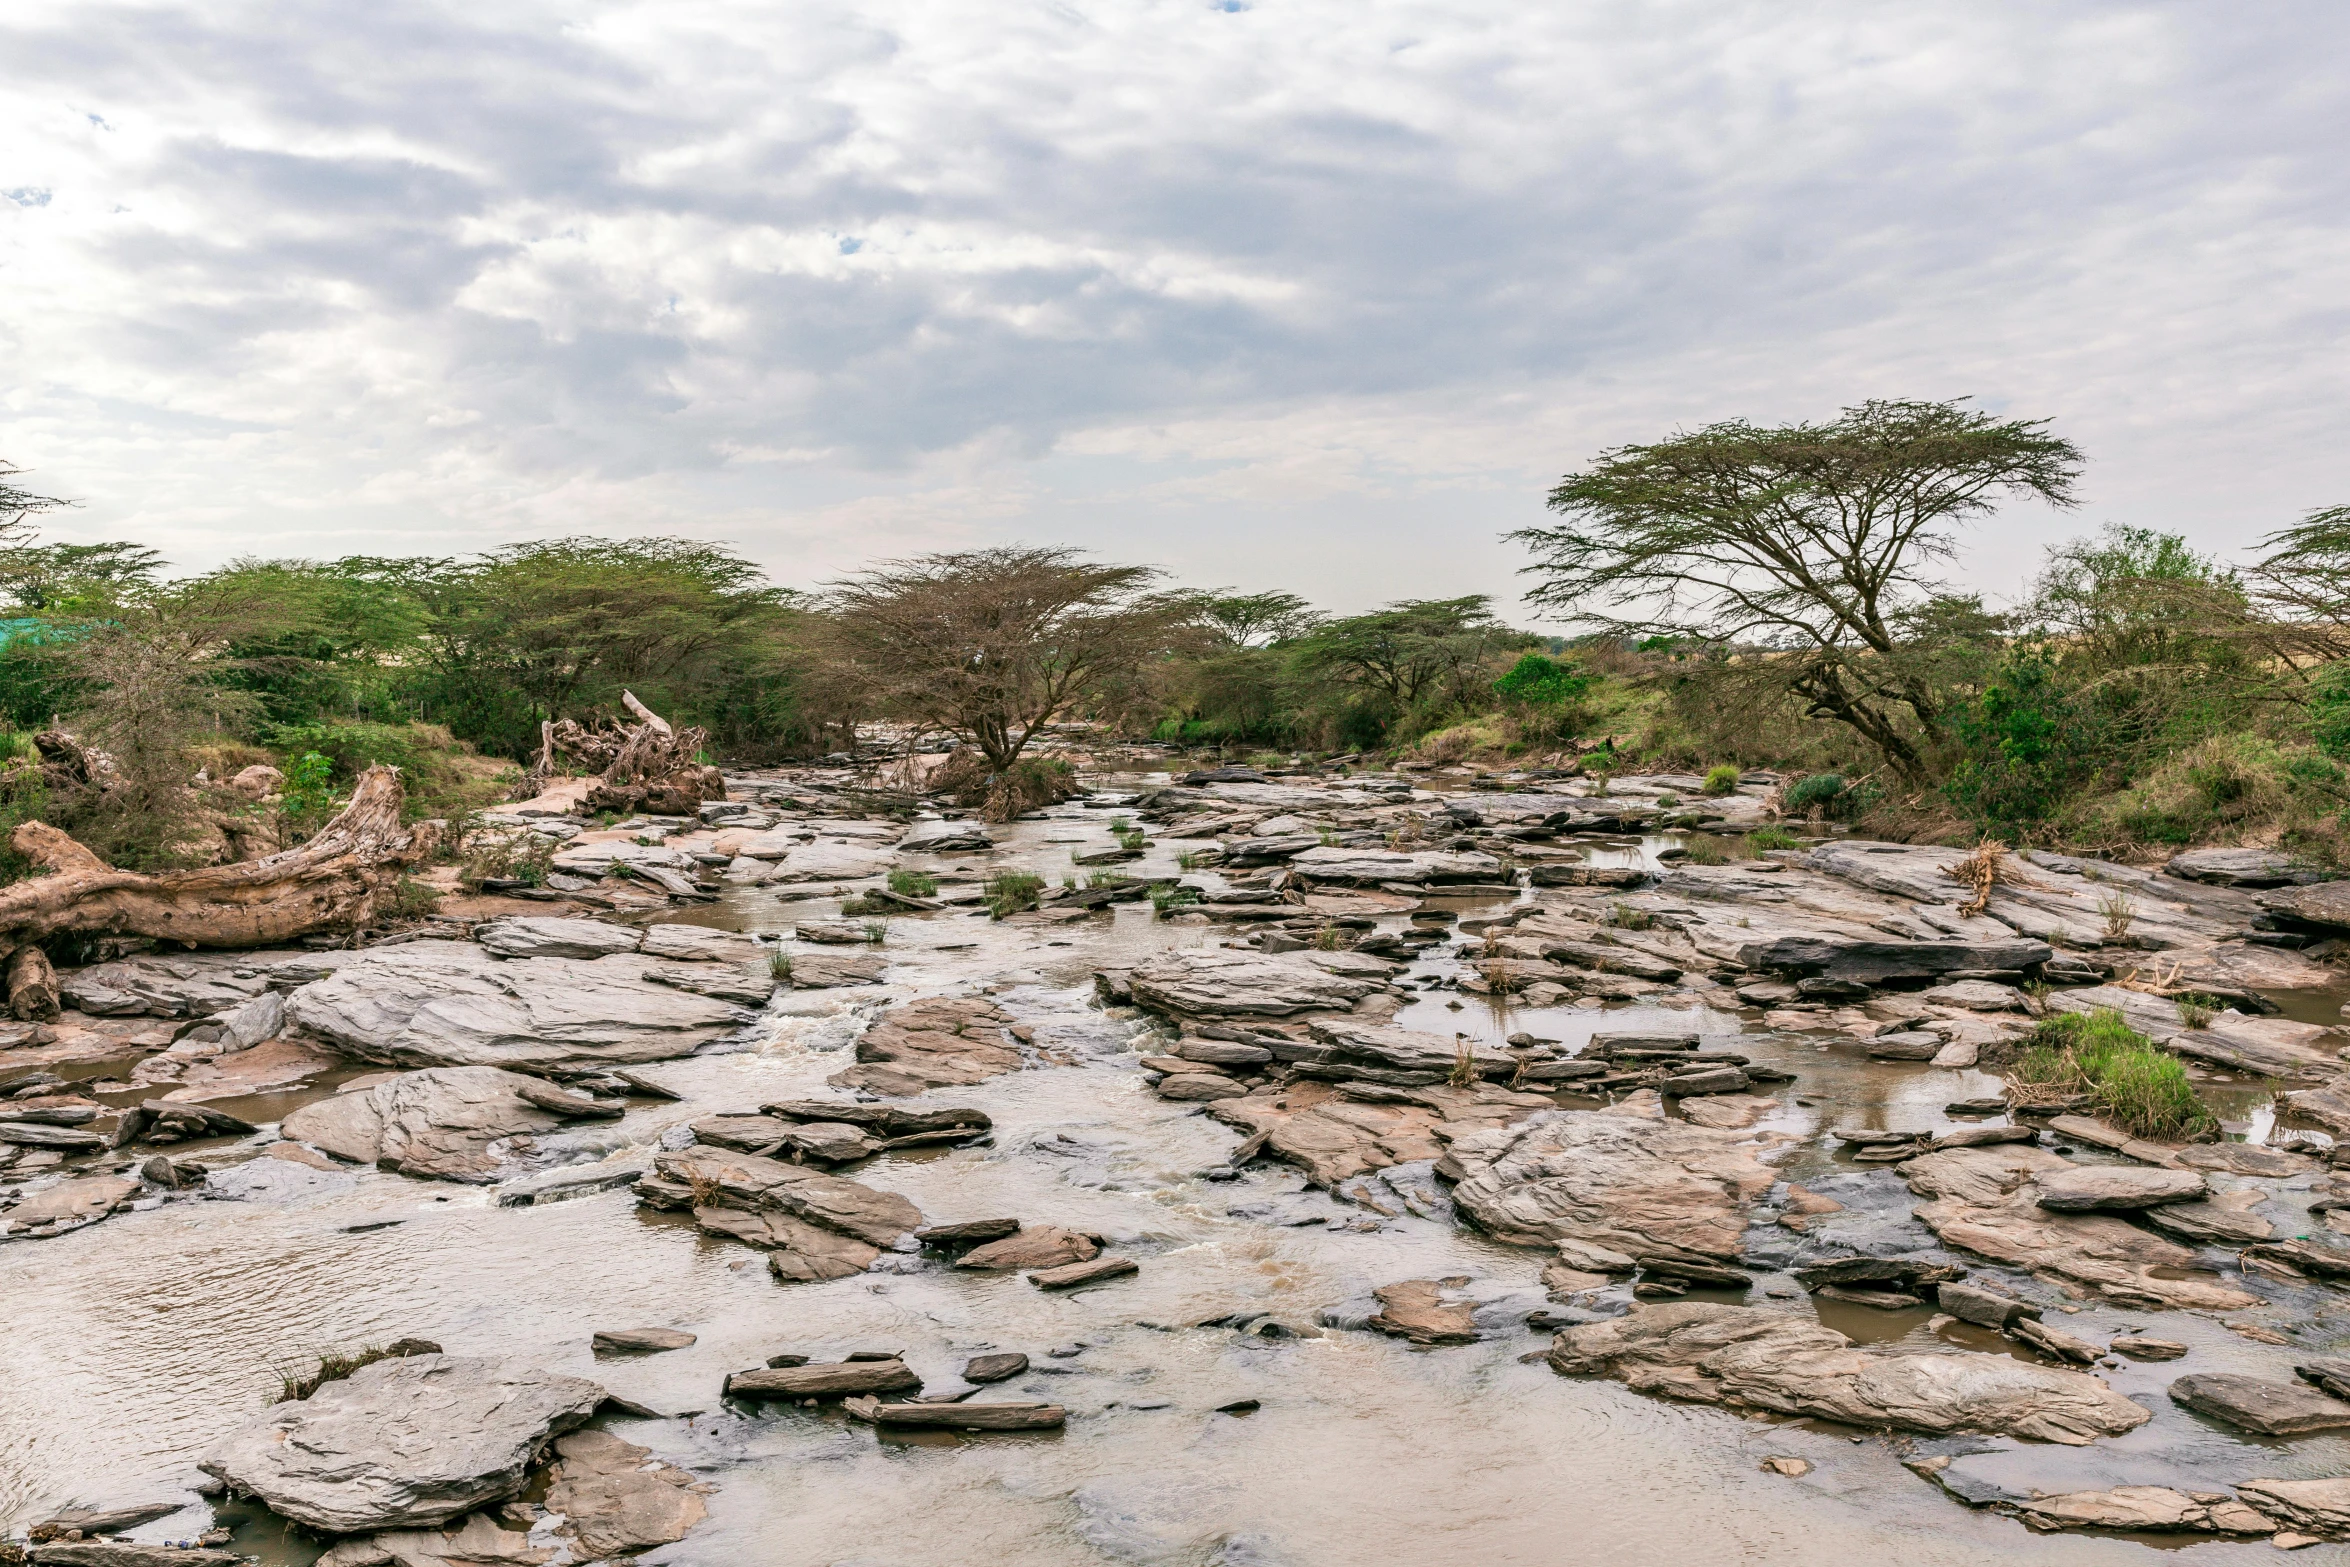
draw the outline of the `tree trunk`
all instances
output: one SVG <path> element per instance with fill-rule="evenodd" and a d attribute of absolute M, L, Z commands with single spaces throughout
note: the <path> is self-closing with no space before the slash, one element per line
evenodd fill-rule
<path fill-rule="evenodd" d="M 11 1013 L 21 1021 L 46 1021 L 55 1019 L 61 1012 L 62 1002 L 56 975 L 44 951 L 38 946 L 28 945 L 18 949 L 9 959 L 6 971 L 7 999 Z"/>
<path fill-rule="evenodd" d="M 150 876 L 112 868 L 64 832 L 39 822 L 24 823 L 11 836 L 12 847 L 48 872 L 0 890 L 0 939 L 26 945 L 63 933 L 134 935 L 204 947 L 242 948 L 275 944 L 322 931 L 358 928 L 372 918 L 376 900 L 408 867 L 427 859 L 440 842 L 442 823 L 401 824 L 402 792 L 396 768 L 378 765 L 363 772 L 349 804 L 305 845 L 257 860 Z M 18 953 L 8 970 L 13 1005 L 16 991 Z"/>

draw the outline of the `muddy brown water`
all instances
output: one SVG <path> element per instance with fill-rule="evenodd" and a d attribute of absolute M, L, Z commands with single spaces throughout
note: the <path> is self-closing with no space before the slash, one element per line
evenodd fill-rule
<path fill-rule="evenodd" d="M 1258 1165 L 1236 1183 L 1205 1180 L 1238 1139 L 1216 1121 L 1150 1094 L 1132 1060 L 1135 1021 L 1091 1006 L 1091 973 L 1166 946 L 1221 941 L 1227 929 L 1159 923 L 1134 905 L 1066 926 L 998 924 L 960 912 L 890 921 L 888 990 L 789 993 L 753 1048 L 647 1068 L 686 1097 L 581 1135 L 639 1162 L 663 1130 L 710 1113 L 824 1093 L 862 1014 L 887 999 L 983 984 L 1071 1062 L 932 1097 L 984 1108 L 997 1122 L 990 1146 L 886 1157 L 848 1173 L 911 1197 L 933 1222 L 1007 1214 L 1101 1232 L 1144 1264 L 1140 1276 L 1068 1296 L 935 1266 L 814 1285 L 775 1284 L 761 1256 L 613 1193 L 544 1207 L 499 1209 L 488 1191 L 366 1172 L 335 1193 L 285 1205 L 179 1201 L 44 1242 L 0 1246 L 0 1518 L 21 1526 L 68 1502 L 118 1504 L 186 1495 L 196 1454 L 275 1397 L 280 1369 L 306 1367 L 319 1351 L 421 1334 L 459 1353 L 510 1354 L 594 1379 L 673 1418 L 610 1425 L 717 1484 L 708 1524 L 647 1562 L 939 1567 L 1178 1563 L 1254 1567 L 1420 1567 L 1439 1561 L 1534 1564 L 2123 1562 L 2159 1545 L 2198 1560 L 2271 1560 L 2268 1545 L 2030 1534 L 2012 1520 L 1964 1508 L 1899 1466 L 1928 1443 L 1669 1403 L 1525 1362 L 1549 1337 L 1513 1324 L 1542 1304 L 1539 1252 L 1490 1244 L 1450 1223 L 1375 1217 L 1311 1191 L 1286 1167 Z M 935 1386 L 981 1351 L 1025 1350 L 1034 1368 L 1000 1393 L 1065 1403 L 1070 1426 L 1051 1435 L 883 1437 L 828 1410 L 721 1404 L 723 1376 L 786 1350 L 822 1357 L 896 1348 Z M 2350 1442 L 2252 1442 L 2175 1410 L 2162 1391 L 2182 1367 L 2128 1363 L 2104 1374 L 2157 1417 L 2132 1435 L 2077 1451 L 2000 1440 L 1940 1444 L 1980 1475 L 2049 1492 L 2137 1482 L 2215 1489 L 2254 1476 L 2343 1474 Z M 1842 1038 L 1778 1036 L 1753 1052 L 1800 1075 L 1765 1128 L 1808 1138 L 1827 1124 L 1938 1127 L 1947 1102 L 1997 1090 L 1988 1075 L 1873 1063 Z M 1598 1029 L 1703 1022 L 1710 1032 L 1761 1028 L 1725 988 L 1708 1005 L 1507 1010 L 1441 989 L 1415 998 L 1402 1024 L 1495 1039 L 1519 1029 L 1573 1042 Z M 1356 1328 L 1377 1284 L 1465 1274 L 1503 1331 L 1471 1347 L 1419 1350 Z M 2288 1352 L 2246 1342 L 2204 1316 L 2089 1306 L 2063 1325 L 2094 1337 L 2137 1326 L 2190 1344 L 2193 1368 L 2277 1376 Z M 1071 849 L 1108 844 L 1107 812 L 1070 808 L 1012 829 L 992 855 L 941 857 L 941 872 L 1027 867 L 1058 881 Z M 694 918 L 767 932 L 838 907 L 772 890 L 736 894 Z M 1926 1340 L 1928 1315 L 1814 1301 L 1822 1320 L 1862 1341 Z M 227 1510 L 240 1550 L 301 1567 L 320 1544 L 251 1511 Z M 691 1349 L 639 1358 L 591 1355 L 593 1329 L 655 1324 L 699 1334 Z M 1808 1142 L 1778 1161 L 1791 1179 L 1836 1181 L 1864 1169 Z M 2248 1086 L 2226 1107 L 2236 1131 L 2265 1134 L 2265 1098 Z M 1185 1325 L 1232 1315 L 1274 1318 L 1294 1337 Z M 194 1502 L 139 1538 L 193 1535 L 212 1515 Z M 1793 1481 L 1757 1469 L 1774 1454 L 1810 1459 L 1813 1472 Z M 1957 1327 L 1943 1342 L 2015 1354 L 1995 1336 Z M 275 1118 L 307 1094 L 222 1105 Z M 1155 844 L 1135 871 L 1173 871 L 1174 844 Z M 1438 948 L 1414 972 L 1458 971 Z"/>

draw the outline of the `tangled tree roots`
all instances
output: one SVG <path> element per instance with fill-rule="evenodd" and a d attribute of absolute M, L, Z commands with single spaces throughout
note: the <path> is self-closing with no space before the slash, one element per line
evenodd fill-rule
<path fill-rule="evenodd" d="M 396 768 L 378 765 L 363 772 L 349 804 L 306 844 L 261 859 L 151 876 L 115 869 L 65 833 L 40 821 L 15 828 L 10 844 L 46 872 L 0 890 L 0 946 L 10 951 L 6 973 L 11 1006 L 20 1015 L 56 1015 L 56 987 L 48 962 L 36 943 L 63 934 L 135 935 L 197 947 L 242 948 L 280 943 L 320 932 L 358 928 L 372 921 L 377 900 L 409 867 L 428 858 L 441 841 L 441 822 L 401 823 L 402 790 Z"/>
<path fill-rule="evenodd" d="M 641 721 L 632 725 L 610 723 L 591 729 L 568 719 L 542 725 L 542 748 L 533 766 L 511 797 L 520 801 L 542 794 L 554 776 L 558 756 L 597 769 L 600 777 L 581 803 L 589 811 L 693 816 L 703 801 L 725 799 L 725 787 L 718 769 L 698 761 L 708 735 L 698 727 L 675 728 L 626 691 L 621 700 Z"/>
<path fill-rule="evenodd" d="M 992 769 L 983 753 L 971 746 L 957 746 L 927 779 L 927 792 L 946 795 L 958 808 L 974 811 L 990 822 L 1008 822 L 1029 811 L 1071 799 L 1082 793 L 1073 766 L 1053 758 L 1024 758 L 1000 773 Z"/>

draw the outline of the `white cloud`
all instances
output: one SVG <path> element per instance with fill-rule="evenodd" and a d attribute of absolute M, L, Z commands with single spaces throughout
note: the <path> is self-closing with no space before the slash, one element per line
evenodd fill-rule
<path fill-rule="evenodd" d="M 2345 500 L 2345 85 L 2326 65 L 2350 38 L 2350 14 L 2316 0 L 2224 12 L 2188 4 L 1510 6 L 1497 0 L 1081 0 L 948 8 L 929 0 L 269 7 L 256 0 L 76 1 L 0 16 L 0 452 L 88 502 L 76 530 L 152 540 L 189 566 L 243 552 L 456 551 L 545 532 L 670 530 L 737 540 L 785 581 L 811 581 L 872 555 L 1007 537 L 1067 540 L 1209 581 L 1292 586 L 1336 607 L 1410 594 L 1506 589 L 1518 557 L 1496 535 L 1534 519 L 1555 476 L 1601 447 L 1720 417 L 1817 417 L 1860 397 L 1978 395 L 1991 407 L 2053 417 L 2095 458 L 2082 517 L 2023 514 L 1990 525 L 1968 568 L 1985 586 L 2012 586 L 2043 536 L 2115 518 L 2183 528 L 2208 547 L 2236 547 L 2308 507 Z"/>

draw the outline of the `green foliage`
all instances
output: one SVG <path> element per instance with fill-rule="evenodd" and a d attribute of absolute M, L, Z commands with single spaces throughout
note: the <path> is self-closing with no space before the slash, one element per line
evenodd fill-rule
<path fill-rule="evenodd" d="M 379 913 L 391 919 L 417 919 L 438 910 L 440 894 L 420 880 L 404 875 L 398 880 L 391 894 L 380 906 Z"/>
<path fill-rule="evenodd" d="M 2324 666 L 2311 681 L 2310 700 L 2313 742 L 2325 755 L 2338 761 L 2350 761 L 2350 662 Z"/>
<path fill-rule="evenodd" d="M 333 786 L 334 766 L 332 759 L 313 749 L 292 760 L 283 771 L 285 780 L 280 792 L 280 806 L 287 814 L 297 816 L 322 815 L 336 802 Z"/>
<path fill-rule="evenodd" d="M 2197 1096 L 2181 1062 L 2129 1027 L 2118 1011 L 2101 1009 L 2088 1013 L 2068 1013 L 2042 1021 L 2007 1075 L 2020 1084 L 2093 1095 L 2100 1109 L 2123 1130 L 2140 1137 L 2184 1139 L 2207 1135 L 2217 1130 L 2217 1119 Z"/>
<path fill-rule="evenodd" d="M 1505 700 L 1521 704 L 1557 707 L 1579 700 L 1590 690 L 1596 678 L 1569 662 L 1561 662 L 1537 652 L 1527 652 L 1493 684 L 1494 691 Z"/>
<path fill-rule="evenodd" d="M 1015 913 L 1037 909 L 1045 883 L 1040 876 L 1020 872 L 1004 871 L 991 876 L 983 885 L 983 895 L 986 907 L 994 918 L 1001 919 Z"/>
<path fill-rule="evenodd" d="M 1733 764 L 1722 764 L 1710 768 L 1704 776 L 1702 792 L 1709 797 L 1727 796 L 1736 792 L 1740 784 L 1741 770 Z"/>
<path fill-rule="evenodd" d="M 1200 903 L 1201 895 L 1197 888 L 1182 883 L 1159 882 L 1152 885 L 1149 892 L 1149 898 L 1154 910 L 1154 916 L 1161 916 Z"/>
<path fill-rule="evenodd" d="M 777 947 L 769 953 L 768 966 L 770 977 L 777 984 L 790 985 L 793 973 L 793 961 L 792 954 Z"/>
<path fill-rule="evenodd" d="M 927 873 L 901 868 L 888 871 L 887 884 L 890 891 L 900 896 L 928 899 L 936 896 L 938 885 L 934 877 Z"/>
<path fill-rule="evenodd" d="M 1767 825 L 1747 835 L 1746 842 L 1749 847 L 1758 852 L 1793 850 L 1802 847 L 1803 840 L 1781 826 Z"/>
<path fill-rule="evenodd" d="M 1840 774 L 1828 773 L 1807 776 L 1788 786 L 1783 797 L 1785 810 L 1795 812 L 1829 811 L 1838 804 L 1846 792 L 1846 779 Z"/>

